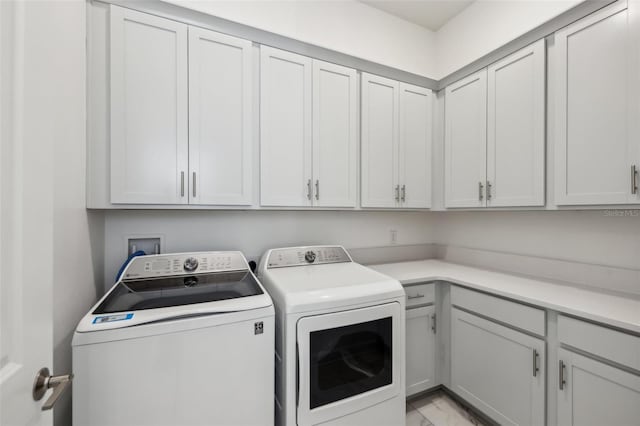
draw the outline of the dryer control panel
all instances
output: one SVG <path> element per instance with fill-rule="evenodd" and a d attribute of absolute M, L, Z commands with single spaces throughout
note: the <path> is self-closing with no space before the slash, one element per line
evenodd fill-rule
<path fill-rule="evenodd" d="M 307 247 L 297 247 L 271 250 L 268 256 L 267 263 L 267 268 L 274 268 L 336 263 L 352 262 L 352 260 L 344 248 L 340 246 L 311 246 Z"/>
<path fill-rule="evenodd" d="M 131 262 L 124 271 L 123 279 L 132 279 L 149 278 L 163 276 L 188 275 L 204 273 L 245 270 L 249 269 L 246 259 L 241 252 L 233 251 L 221 252 L 204 252 L 158 255 L 140 256 L 133 258 Z"/>

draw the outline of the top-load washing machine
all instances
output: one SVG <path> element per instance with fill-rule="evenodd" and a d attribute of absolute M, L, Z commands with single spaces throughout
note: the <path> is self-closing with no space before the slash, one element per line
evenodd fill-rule
<path fill-rule="evenodd" d="M 124 271 L 120 279 L 80 322 L 73 338 L 73 424 L 79 426 L 186 426 L 190 425 L 225 426 L 237 425 L 262 426 L 273 424 L 274 351 L 274 309 L 270 298 L 251 271 L 241 252 L 202 252 L 135 257 Z"/>
<path fill-rule="evenodd" d="M 334 426 L 355 426 L 360 425 L 405 426 L 405 294 L 400 282 L 352 261 L 345 248 L 338 246 L 314 246 L 271 249 L 262 257 L 258 271 L 259 278 L 272 297 L 276 311 L 276 424 L 284 426 L 309 426 L 313 425 Z"/>

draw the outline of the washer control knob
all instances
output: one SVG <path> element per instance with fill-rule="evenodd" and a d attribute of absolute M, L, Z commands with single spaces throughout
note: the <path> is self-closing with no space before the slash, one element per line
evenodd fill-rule
<path fill-rule="evenodd" d="M 198 265 L 198 260 L 194 257 L 188 257 L 184 262 L 183 267 L 185 271 L 190 272 L 194 271 L 197 269 Z"/>
<path fill-rule="evenodd" d="M 312 263 L 315 261 L 316 257 L 316 253 L 310 250 L 305 253 L 305 259 L 308 263 Z"/>

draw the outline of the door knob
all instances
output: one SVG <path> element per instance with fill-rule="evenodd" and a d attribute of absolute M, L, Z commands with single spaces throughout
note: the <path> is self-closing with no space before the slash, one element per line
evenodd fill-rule
<path fill-rule="evenodd" d="M 56 376 L 51 376 L 48 368 L 42 368 L 35 377 L 32 394 L 34 401 L 38 401 L 42 399 L 48 389 L 53 389 L 53 392 L 42 407 L 42 411 L 50 410 L 54 405 L 62 394 L 70 384 L 73 378 L 73 374 Z"/>

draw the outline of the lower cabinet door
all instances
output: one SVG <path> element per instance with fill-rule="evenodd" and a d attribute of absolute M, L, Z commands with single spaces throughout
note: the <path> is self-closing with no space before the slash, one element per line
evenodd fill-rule
<path fill-rule="evenodd" d="M 406 394 L 409 396 L 425 390 L 435 385 L 434 376 L 435 340 L 434 316 L 435 310 L 435 306 L 427 306 L 407 310 L 406 315 Z"/>
<path fill-rule="evenodd" d="M 640 376 L 625 371 L 561 348 L 558 353 L 559 362 L 558 381 L 558 426 L 573 425 L 587 426 L 606 425 L 631 426 L 640 424 Z"/>
<path fill-rule="evenodd" d="M 452 308 L 452 341 L 451 346 L 452 390 L 468 402 L 502 425 L 545 425 L 545 341 L 503 326 L 457 309 Z"/>

